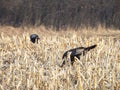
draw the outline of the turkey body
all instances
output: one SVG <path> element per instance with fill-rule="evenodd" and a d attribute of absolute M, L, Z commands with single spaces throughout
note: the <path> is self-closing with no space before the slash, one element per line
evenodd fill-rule
<path fill-rule="evenodd" d="M 65 58 L 66 60 L 68 56 L 67 56 L 70 51 L 71 54 L 70 55 L 71 65 L 73 65 L 74 61 L 75 63 L 74 57 L 77 57 L 80 61 L 80 56 L 83 55 L 84 55 L 89 51 L 92 49 L 93 49 L 98 45 L 91 45 L 93 46 L 85 47 L 79 47 L 71 49 L 65 52 L 62 57 L 63 61 L 62 65 L 61 66 L 62 68 L 65 64 Z"/>
<path fill-rule="evenodd" d="M 30 41 L 33 43 L 37 42 L 37 44 L 39 39 L 40 39 L 38 35 L 36 34 L 31 34 L 30 37 Z"/>

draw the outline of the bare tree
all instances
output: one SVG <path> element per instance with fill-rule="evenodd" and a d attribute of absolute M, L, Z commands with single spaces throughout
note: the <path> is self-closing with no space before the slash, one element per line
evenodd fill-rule
<path fill-rule="evenodd" d="M 4 0 L 0 0 L 0 23 L 3 24 L 7 24 L 15 26 L 26 25 L 44 25 L 47 27 L 51 27 L 51 26 L 56 28 L 56 30 L 59 30 L 59 28 L 64 28 L 69 26 L 74 28 L 78 28 L 82 26 L 88 26 L 95 27 L 99 24 L 98 23 L 107 27 L 107 28 L 112 27 L 120 28 L 120 24 L 119 26 L 120 20 L 120 9 L 119 4 L 120 6 L 120 1 L 118 0 L 77 0 L 7 0 L 9 1 Z"/>

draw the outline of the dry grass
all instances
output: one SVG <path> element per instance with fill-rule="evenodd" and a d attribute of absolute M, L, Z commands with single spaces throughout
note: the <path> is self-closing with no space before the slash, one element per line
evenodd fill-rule
<path fill-rule="evenodd" d="M 108 30 L 106 32 L 105 28 L 99 27 L 95 30 L 91 30 L 91 28 L 87 28 L 82 29 L 79 31 L 74 31 L 70 29 L 66 31 L 61 31 L 57 32 L 53 31 L 50 29 L 46 32 L 44 27 L 34 28 L 18 28 L 8 27 L 4 26 L 3 28 L 1 25 L 0 30 L 2 32 L 0 35 L 0 89 L 5 90 L 60 90 L 119 90 L 120 88 L 120 31 Z M 62 62 L 61 58 L 63 53 L 68 49 L 80 46 L 89 46 L 94 44 L 95 44 L 99 45 L 93 50 L 92 50 L 86 54 L 86 56 L 81 57 L 80 61 L 76 59 L 76 61 L 73 67 L 69 65 L 69 64 L 62 68 L 58 67 Z M 37 33 L 41 36 L 41 41 L 37 44 L 32 44 L 29 40 L 29 35 L 32 33 Z"/>

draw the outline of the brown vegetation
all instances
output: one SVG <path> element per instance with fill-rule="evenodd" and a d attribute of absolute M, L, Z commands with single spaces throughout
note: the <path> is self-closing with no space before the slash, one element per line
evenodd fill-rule
<path fill-rule="evenodd" d="M 120 31 L 116 30 L 117 31 L 111 30 L 106 30 L 105 28 L 99 27 L 99 28 L 95 30 L 91 30 L 90 28 L 86 28 L 76 31 L 75 31 L 70 28 L 67 29 L 69 30 L 57 32 L 50 30 L 52 29 L 46 30 L 45 31 L 44 27 L 34 28 L 29 28 L 29 32 L 28 30 L 27 32 L 28 28 L 24 28 L 24 33 L 22 28 L 5 27 L 1 27 L 0 31 L 3 31 L 0 34 L 0 89 L 4 89 L 5 90 L 9 89 L 14 90 L 12 89 L 18 90 L 25 89 L 29 90 L 33 89 L 40 90 L 111 90 L 109 89 L 116 90 L 114 89 L 119 90 L 120 88 L 120 39 L 119 41 L 120 35 Z M 70 49 L 71 48 L 82 46 L 89 46 L 93 44 L 97 44 L 97 48 L 93 49 L 92 52 L 88 52 L 85 56 L 81 57 L 81 61 L 76 58 L 76 61 L 73 66 L 74 67 L 67 65 L 65 67 L 61 68 L 59 66 L 62 62 L 62 56 L 65 51 Z M 34 32 L 41 36 L 42 40 L 37 44 L 35 44 L 31 43 L 29 39 L 29 35 Z M 12 34 L 10 34 L 11 32 L 12 30 Z"/>

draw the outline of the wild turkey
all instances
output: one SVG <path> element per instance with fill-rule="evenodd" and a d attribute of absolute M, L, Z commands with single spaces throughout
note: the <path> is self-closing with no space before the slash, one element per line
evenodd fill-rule
<path fill-rule="evenodd" d="M 64 64 L 65 66 L 65 59 L 67 59 L 67 56 L 69 52 L 71 52 L 70 56 L 71 64 L 72 66 L 74 62 L 75 62 L 74 57 L 77 57 L 80 61 L 80 56 L 83 55 L 84 55 L 90 50 L 96 47 L 98 45 L 91 45 L 93 46 L 86 47 L 82 47 L 74 48 L 69 50 L 64 53 L 62 59 L 64 60 L 61 66 L 62 68 Z"/>
<path fill-rule="evenodd" d="M 36 34 L 31 34 L 30 37 L 30 41 L 33 43 L 37 42 L 37 44 L 39 39 L 40 39 L 38 35 Z"/>

